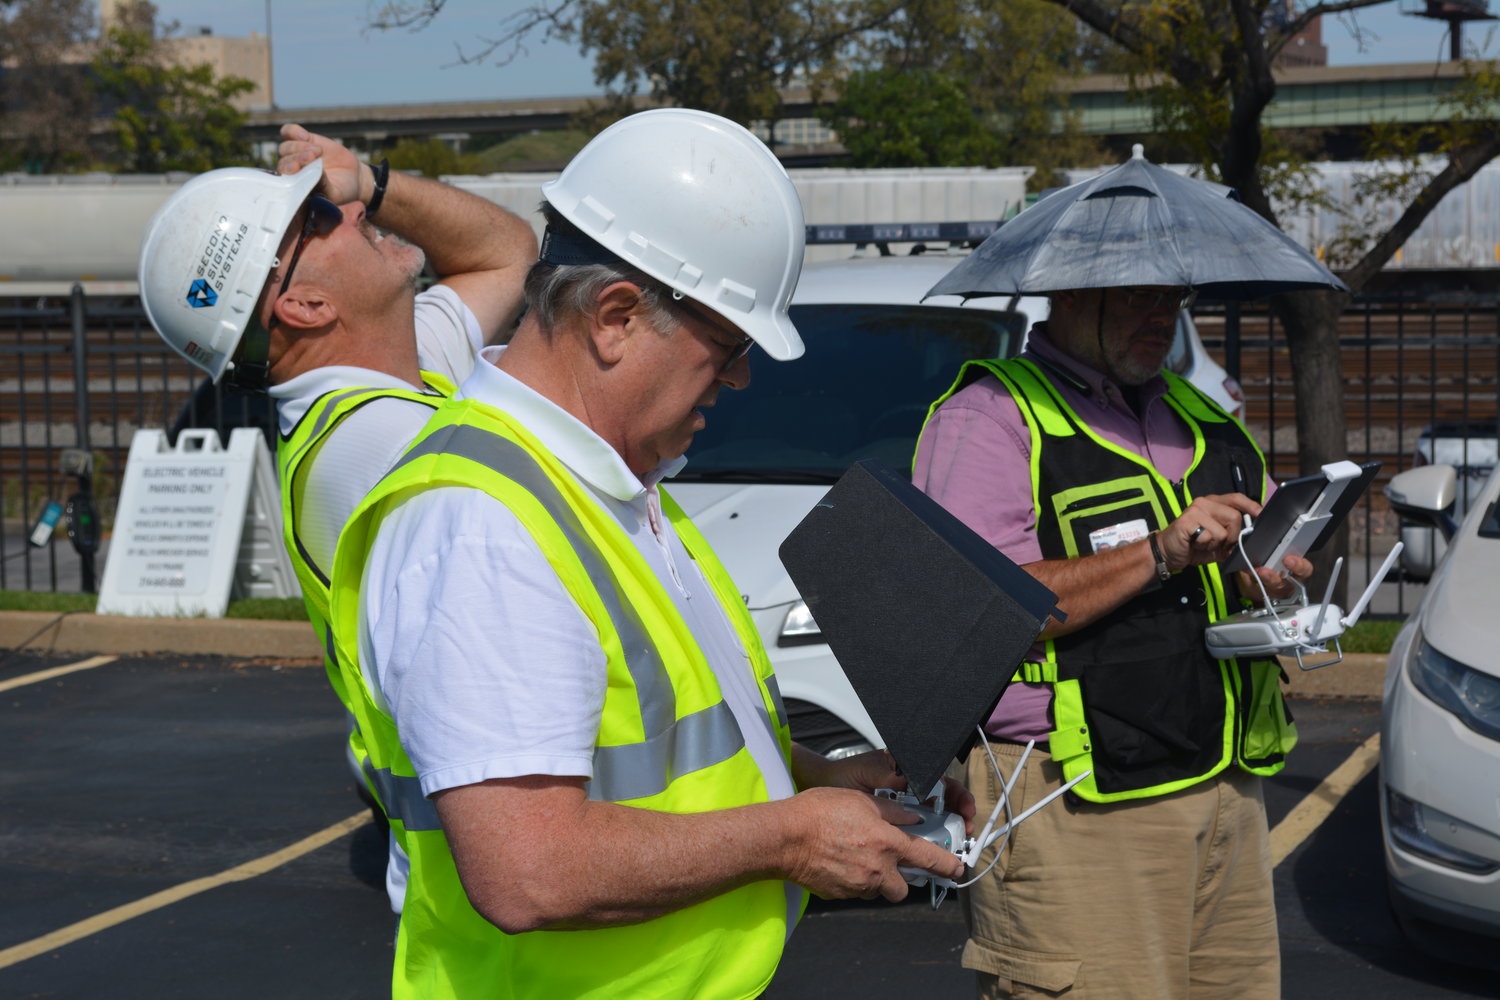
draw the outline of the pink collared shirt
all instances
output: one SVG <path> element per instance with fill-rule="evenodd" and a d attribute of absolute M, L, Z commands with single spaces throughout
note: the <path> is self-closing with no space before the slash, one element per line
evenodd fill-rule
<path fill-rule="evenodd" d="M 914 483 L 1019 565 L 1042 559 L 1037 537 L 1030 468 L 1031 436 L 1014 399 L 995 377 L 986 374 L 940 405 L 923 431 L 914 464 Z M 1187 473 L 1194 451 L 1193 435 L 1164 399 L 1166 380 L 1156 376 L 1140 388 L 1141 416 L 1131 409 L 1113 380 L 1068 356 L 1051 342 L 1043 322 L 1031 329 L 1022 357 L 1038 362 L 1074 412 L 1106 440 L 1145 458 L 1161 473 L 1176 483 Z M 1015 682 L 1008 687 L 986 725 L 987 732 L 1004 740 L 1046 742 L 1052 729 L 1050 685 Z M 1040 649 L 1035 647 L 1033 659 L 1040 661 Z"/>

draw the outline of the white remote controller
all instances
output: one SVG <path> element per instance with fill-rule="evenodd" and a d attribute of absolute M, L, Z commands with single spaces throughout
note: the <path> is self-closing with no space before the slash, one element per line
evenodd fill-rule
<path fill-rule="evenodd" d="M 905 832 L 932 842 L 962 858 L 970 845 L 963 817 L 953 813 L 942 812 L 922 805 L 907 793 L 893 793 L 888 796 L 905 809 L 922 817 L 917 824 L 899 827 Z M 934 883 L 945 888 L 953 888 L 956 884 L 951 880 L 923 869 L 902 866 L 898 868 L 908 884 L 919 887 Z"/>

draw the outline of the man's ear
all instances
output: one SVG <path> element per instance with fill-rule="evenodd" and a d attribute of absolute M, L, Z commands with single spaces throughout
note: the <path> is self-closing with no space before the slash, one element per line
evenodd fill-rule
<path fill-rule="evenodd" d="M 607 286 L 597 298 L 590 318 L 589 331 L 595 352 L 603 364 L 612 365 L 624 359 L 630 337 L 642 327 L 643 305 L 639 288 L 630 282 L 620 281 Z"/>
<path fill-rule="evenodd" d="M 299 284 L 294 286 L 273 303 L 273 313 L 282 325 L 300 330 L 316 329 L 332 325 L 339 317 L 338 309 L 325 293 L 316 286 Z"/>

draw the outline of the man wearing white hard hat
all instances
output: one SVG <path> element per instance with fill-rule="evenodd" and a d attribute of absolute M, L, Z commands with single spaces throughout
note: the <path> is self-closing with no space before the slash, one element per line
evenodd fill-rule
<path fill-rule="evenodd" d="M 521 283 L 537 247 L 529 224 L 490 202 L 446 185 L 364 164 L 341 144 L 290 123 L 283 127 L 278 174 L 246 168 L 217 169 L 193 178 L 167 200 L 149 224 L 141 246 L 140 283 L 143 305 L 163 340 L 216 381 L 224 378 L 250 391 L 267 390 L 277 405 L 284 541 L 299 578 L 313 627 L 326 642 L 327 584 L 339 532 L 355 507 L 430 417 L 435 405 L 473 368 L 475 352 L 513 326 L 521 309 Z M 425 256 L 440 278 L 428 291 L 416 291 Z M 361 734 L 352 728 L 349 751 L 357 769 L 365 761 Z M 328 663 L 330 681 L 347 705 L 339 672 Z"/>
<path fill-rule="evenodd" d="M 394 997 L 753 997 L 765 990 L 807 895 L 904 898 L 903 864 L 957 876 L 955 856 L 892 825 L 916 819 L 869 790 L 904 785 L 881 752 L 834 763 L 793 745 L 770 665 L 734 583 L 659 482 L 675 470 L 720 392 L 748 384 L 753 346 L 782 362 L 803 352 L 786 310 L 802 264 L 804 226 L 798 196 L 776 158 L 744 128 L 704 112 L 667 108 L 629 116 L 598 135 L 544 191 L 548 228 L 526 285 L 527 313 L 509 346 L 486 348 L 474 371 L 357 511 L 340 540 L 332 582 L 332 623 L 341 667 L 376 770 L 388 788 L 392 832 L 411 860 L 395 953 Z M 955 787 L 957 806 L 972 815 L 972 800 Z"/>

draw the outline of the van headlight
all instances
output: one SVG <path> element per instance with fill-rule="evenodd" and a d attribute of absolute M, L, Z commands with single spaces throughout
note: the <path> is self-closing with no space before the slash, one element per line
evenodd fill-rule
<path fill-rule="evenodd" d="M 1500 678 L 1475 670 L 1433 648 L 1425 639 L 1420 638 L 1408 671 L 1416 687 L 1435 702 L 1452 713 L 1471 730 L 1490 739 L 1500 741 Z"/>
<path fill-rule="evenodd" d="M 777 645 L 782 647 L 824 643 L 824 638 L 805 601 L 798 600 L 788 611 L 777 639 Z"/>

